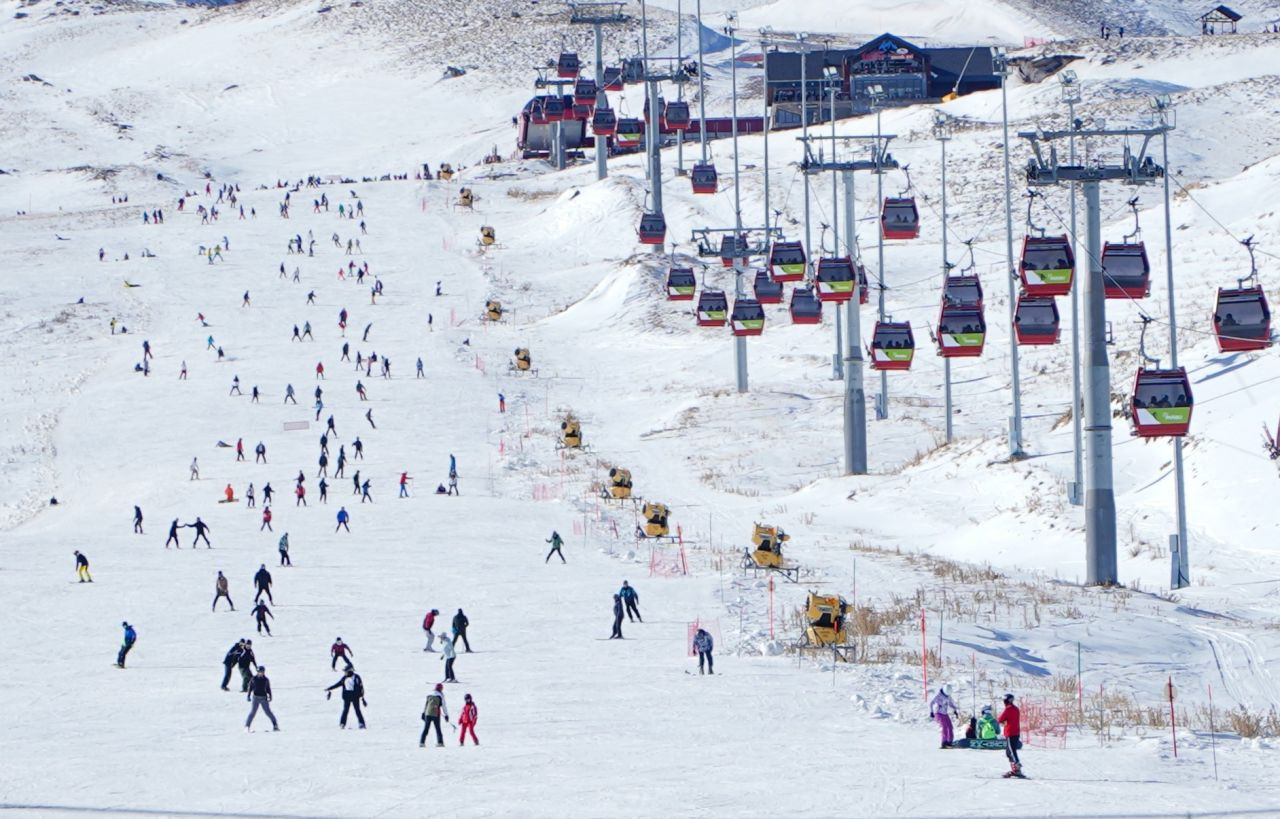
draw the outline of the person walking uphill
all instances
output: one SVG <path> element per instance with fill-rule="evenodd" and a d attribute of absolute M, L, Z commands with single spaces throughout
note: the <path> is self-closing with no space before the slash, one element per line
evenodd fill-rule
<path fill-rule="evenodd" d="M 326 688 L 326 700 L 330 699 L 332 691 L 337 688 L 342 687 L 343 706 L 339 723 L 340 727 L 345 729 L 349 710 L 354 706 L 355 713 L 360 729 L 365 729 L 366 725 L 361 709 L 362 704 L 367 707 L 367 703 L 364 698 L 364 692 L 362 680 L 351 665 L 348 665 L 342 678 L 332 685 Z"/>
<path fill-rule="evenodd" d="M 1022 746 L 1020 739 L 1020 710 L 1014 703 L 1014 695 L 1006 693 L 1003 699 L 1004 707 L 997 721 L 1003 726 L 1006 743 L 1006 755 L 1010 763 L 1010 770 L 1003 775 L 1004 778 L 1026 778 L 1022 771 L 1018 751 Z"/>
<path fill-rule="evenodd" d="M 544 564 L 549 562 L 550 557 L 554 554 L 559 555 L 562 563 L 566 563 L 565 559 L 561 550 L 563 544 L 563 540 L 557 531 L 553 530 L 551 537 L 546 542 L 551 544 L 551 548 L 547 554 Z"/>
<path fill-rule="evenodd" d="M 623 602 L 619 594 L 613 594 L 613 608 L 614 620 L 612 632 L 609 639 L 624 639 L 621 630 L 621 626 L 624 614 Z"/>
<path fill-rule="evenodd" d="M 952 716 L 958 718 L 958 710 L 953 700 L 945 691 L 944 687 L 939 687 L 938 692 L 930 703 L 931 717 L 938 722 L 941 732 L 941 748 L 946 749 L 952 746 L 954 738 L 954 732 Z"/>
<path fill-rule="evenodd" d="M 450 722 L 445 702 L 442 684 L 437 683 L 434 688 L 427 696 L 421 717 L 424 723 L 424 727 L 420 738 L 419 747 L 424 747 L 430 729 L 434 726 L 437 737 L 437 747 L 444 747 L 443 736 L 440 721 L 442 715 L 445 722 Z"/>
<path fill-rule="evenodd" d="M 465 739 L 469 731 L 475 745 L 479 744 L 475 732 L 474 727 L 478 719 L 478 710 L 471 696 L 468 692 L 465 696 L 465 703 L 461 713 L 459 722 L 460 736 L 460 745 L 465 745 Z"/>
<path fill-rule="evenodd" d="M 452 643 L 455 647 L 459 638 L 463 641 L 466 653 L 472 653 L 467 636 L 467 630 L 470 622 L 460 607 L 452 620 L 452 627 L 454 634 Z"/>
<path fill-rule="evenodd" d="M 705 629 L 699 628 L 695 634 L 693 641 L 693 646 L 698 655 L 699 665 L 699 675 L 703 674 L 704 659 L 706 666 L 706 673 L 714 675 L 713 664 L 713 652 L 714 642 L 712 636 Z"/>
<path fill-rule="evenodd" d="M 278 722 L 270 707 L 272 696 L 270 682 L 265 673 L 265 667 L 258 665 L 256 676 L 248 684 L 247 699 L 253 703 L 245 724 L 246 732 L 251 732 L 251 725 L 260 707 L 270 719 L 273 726 L 273 731 L 279 731 Z"/>
<path fill-rule="evenodd" d="M 125 666 L 125 660 L 127 655 L 137 641 L 137 635 L 135 629 L 127 621 L 123 621 L 122 626 L 124 630 L 122 645 L 118 653 L 116 667 L 123 669 Z"/>
<path fill-rule="evenodd" d="M 79 551 L 75 549 L 74 553 L 76 564 L 76 569 L 80 584 L 86 582 L 92 583 L 93 581 L 89 571 L 89 563 L 86 557 Z"/>
<path fill-rule="evenodd" d="M 629 621 L 637 621 L 644 622 L 638 609 L 638 594 L 632 586 L 625 579 L 619 593 L 625 605 L 627 617 Z"/>
<path fill-rule="evenodd" d="M 212 604 L 211 611 L 216 611 L 216 605 L 218 600 L 225 597 L 228 601 L 231 611 L 235 611 L 234 604 L 229 595 L 228 586 L 228 582 L 222 572 L 218 570 L 215 586 L 215 597 Z"/>

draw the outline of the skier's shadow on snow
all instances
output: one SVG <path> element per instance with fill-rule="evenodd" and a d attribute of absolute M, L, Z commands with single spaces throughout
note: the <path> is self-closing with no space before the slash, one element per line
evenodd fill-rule
<path fill-rule="evenodd" d="M 1011 636 L 1007 633 L 994 629 L 978 627 L 990 633 L 992 643 L 1001 643 L 1005 645 L 993 645 L 972 643 L 958 640 L 946 640 L 951 644 L 967 648 L 973 651 L 995 659 L 1009 667 L 1034 677 L 1050 677 L 1051 673 L 1044 665 L 1044 659 L 1034 655 L 1026 649 L 1013 644 Z"/>

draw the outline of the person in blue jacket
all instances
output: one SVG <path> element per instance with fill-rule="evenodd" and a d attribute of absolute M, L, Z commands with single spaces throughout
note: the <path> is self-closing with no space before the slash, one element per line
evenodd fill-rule
<path fill-rule="evenodd" d="M 135 629 L 125 620 L 122 624 L 124 630 L 123 643 L 119 651 L 116 664 L 118 668 L 125 668 L 125 660 L 126 656 L 136 642 L 137 636 Z"/>
<path fill-rule="evenodd" d="M 712 653 L 714 644 L 713 638 L 706 630 L 699 628 L 695 634 L 693 641 L 693 647 L 697 651 L 699 660 L 699 673 L 704 674 L 703 670 L 704 658 L 706 663 L 706 673 L 714 674 Z"/>
<path fill-rule="evenodd" d="M 337 525 L 335 528 L 335 532 L 343 528 L 350 532 L 348 524 L 349 518 L 349 513 L 342 506 L 337 514 Z"/>
<path fill-rule="evenodd" d="M 638 609 L 638 594 L 632 586 L 625 579 L 619 591 L 619 594 L 625 604 L 626 612 L 629 621 L 633 622 L 637 620 L 644 622 Z"/>

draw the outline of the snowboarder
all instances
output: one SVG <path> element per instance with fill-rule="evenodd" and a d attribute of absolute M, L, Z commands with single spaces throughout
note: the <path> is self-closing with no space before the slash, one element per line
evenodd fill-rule
<path fill-rule="evenodd" d="M 456 651 L 453 644 L 447 640 L 442 640 L 442 647 L 441 651 L 444 664 L 444 682 L 456 682 L 456 678 L 454 675 L 454 664 L 456 657 Z"/>
<path fill-rule="evenodd" d="M 1006 741 L 1006 755 L 1010 763 L 1010 770 L 1002 776 L 1006 778 L 1026 778 L 1022 771 L 1018 751 L 1022 746 L 1020 739 L 1020 710 L 1014 703 L 1014 695 L 1006 693 L 1003 699 L 1004 708 L 997 720 L 1002 727 Z"/>
<path fill-rule="evenodd" d="M 342 506 L 337 514 L 337 525 L 335 528 L 335 533 L 340 529 L 346 529 L 348 533 L 350 532 L 348 524 L 349 518 L 349 513 Z"/>
<path fill-rule="evenodd" d="M 544 542 L 551 544 L 551 548 L 547 554 L 543 564 L 549 562 L 550 557 L 554 554 L 558 555 L 563 563 L 567 562 L 564 557 L 561 548 L 563 544 L 563 540 L 557 531 L 553 530 L 551 537 Z"/>
<path fill-rule="evenodd" d="M 215 597 L 212 606 L 211 611 L 216 611 L 216 605 L 218 600 L 225 597 L 228 601 L 231 611 L 235 611 L 234 604 L 229 595 L 228 585 L 228 581 L 220 570 L 218 571 L 215 583 Z"/>
<path fill-rule="evenodd" d="M 693 647 L 698 655 L 700 676 L 704 673 L 703 667 L 705 659 L 706 667 L 706 673 L 714 674 L 713 665 L 713 655 L 714 641 L 711 634 L 704 629 L 700 628 L 696 631 L 693 641 Z"/>
<path fill-rule="evenodd" d="M 611 635 L 609 639 L 623 639 L 621 628 L 622 621 L 624 614 L 624 608 L 620 595 L 614 593 L 613 598 L 613 607 L 614 621 Z"/>
<path fill-rule="evenodd" d="M 144 534 L 143 529 L 143 515 L 139 506 L 135 505 L 134 508 L 134 513 L 133 528 L 135 533 L 140 534 Z"/>
<path fill-rule="evenodd" d="M 278 549 L 280 556 L 280 566 L 292 566 L 291 560 L 289 554 L 289 547 L 288 532 L 284 532 L 278 543 Z"/>
<path fill-rule="evenodd" d="M 331 648 L 331 669 L 336 670 L 336 663 L 340 657 L 349 669 L 352 665 L 351 660 L 353 657 L 354 652 L 348 645 L 344 643 L 341 637 L 337 637 Z"/>
<path fill-rule="evenodd" d="M 242 638 L 225 654 L 223 663 L 224 667 L 224 676 L 220 685 L 221 690 L 225 691 L 229 691 L 228 684 L 232 673 L 245 649 L 245 640 Z"/>
<path fill-rule="evenodd" d="M 638 594 L 632 586 L 625 579 L 619 592 L 624 603 L 627 616 L 629 621 L 637 621 L 644 622 L 638 609 Z"/>
<path fill-rule="evenodd" d="M 123 638 L 123 642 L 118 654 L 116 666 L 121 669 L 125 668 L 125 660 L 127 655 L 137 641 L 137 635 L 135 629 L 127 621 L 123 621 L 122 626 L 124 630 Z"/>
<path fill-rule="evenodd" d="M 478 739 L 475 734 L 474 727 L 478 719 L 478 710 L 469 692 L 465 696 L 465 703 L 461 713 L 459 722 L 460 736 L 460 745 L 465 745 L 465 739 L 469 731 L 474 744 L 478 745 Z"/>
<path fill-rule="evenodd" d="M 270 707 L 272 696 L 270 682 L 265 673 L 265 667 L 258 665 L 256 675 L 248 685 L 247 695 L 246 699 L 253 703 L 245 724 L 246 732 L 250 732 L 253 720 L 259 708 L 271 719 L 274 731 L 279 731 L 278 723 Z"/>
<path fill-rule="evenodd" d="M 274 605 L 271 589 L 273 581 L 269 571 L 265 569 L 265 564 L 260 564 L 260 568 L 254 577 L 254 582 L 257 589 L 254 600 L 255 603 L 259 602 L 261 594 L 266 593 L 271 604 Z"/>
<path fill-rule="evenodd" d="M 434 651 L 433 647 L 435 636 L 433 629 L 436 617 L 439 615 L 439 611 L 433 608 L 425 615 L 422 627 L 426 634 L 427 644 L 423 651 L 428 652 Z"/>
<path fill-rule="evenodd" d="M 367 707 L 367 703 L 364 699 L 364 691 L 361 677 L 355 673 L 354 668 L 348 664 L 343 677 L 334 684 L 326 688 L 326 700 L 330 699 L 333 689 L 341 687 L 342 691 L 343 707 L 339 723 L 340 727 L 345 729 L 348 712 L 354 706 L 355 713 L 361 730 L 366 728 L 361 708 L 362 703 Z"/>
<path fill-rule="evenodd" d="M 471 649 L 467 637 L 467 630 L 470 622 L 460 607 L 452 620 L 452 626 L 454 634 L 452 643 L 455 647 L 459 638 L 463 641 L 466 653 L 471 653 Z"/>
<path fill-rule="evenodd" d="M 201 538 L 205 539 L 207 548 L 211 548 L 211 544 L 207 536 L 207 531 L 211 531 L 211 527 L 204 523 L 198 515 L 195 522 L 186 526 L 196 529 L 196 534 L 191 548 L 195 548 Z"/>
<path fill-rule="evenodd" d="M 424 747 L 430 729 L 434 726 L 437 737 L 437 747 L 443 747 L 444 745 L 440 720 L 443 715 L 444 722 L 450 722 L 444 698 L 443 687 L 442 683 L 437 683 L 433 691 L 428 692 L 421 717 L 424 723 L 424 727 L 420 739 L 419 746 Z"/>
<path fill-rule="evenodd" d="M 86 556 L 82 554 L 79 550 L 75 550 L 74 553 L 76 566 L 76 570 L 80 583 L 88 582 L 92 583 L 93 581 L 89 571 L 89 563 Z"/>
<path fill-rule="evenodd" d="M 938 722 L 941 732 L 941 748 L 946 749 L 952 747 L 954 739 L 954 731 L 952 717 L 958 718 L 958 710 L 953 700 L 945 691 L 944 687 L 939 687 L 938 692 L 930 703 L 931 717 Z"/>
<path fill-rule="evenodd" d="M 271 631 L 266 619 L 269 617 L 274 620 L 274 616 L 270 611 L 265 603 L 259 602 L 251 612 L 256 618 L 257 630 L 260 635 L 265 629 L 268 636 L 271 636 Z"/>

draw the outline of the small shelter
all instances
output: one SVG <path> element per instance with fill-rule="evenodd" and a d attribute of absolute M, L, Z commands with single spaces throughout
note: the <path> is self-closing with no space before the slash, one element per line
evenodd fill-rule
<path fill-rule="evenodd" d="M 1214 34 L 1237 33 L 1237 25 L 1244 16 L 1225 5 L 1219 5 L 1198 18 L 1202 27 L 1202 34 Z"/>

